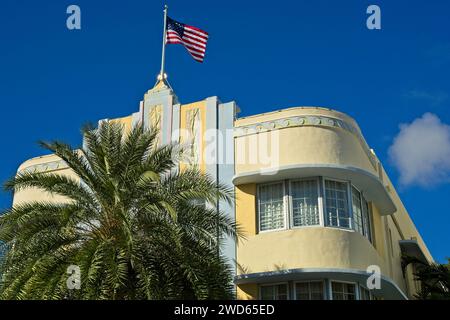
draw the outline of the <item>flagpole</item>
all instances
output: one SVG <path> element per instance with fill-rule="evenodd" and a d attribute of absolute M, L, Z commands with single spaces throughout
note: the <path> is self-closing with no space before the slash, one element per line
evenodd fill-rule
<path fill-rule="evenodd" d="M 164 81 L 166 77 L 164 73 L 165 63 L 165 55 L 166 37 L 167 17 L 168 6 L 166 4 L 164 7 L 164 22 L 163 35 L 162 52 L 161 65 L 161 69 L 160 73 L 158 77 L 158 80 L 162 80 Z"/>

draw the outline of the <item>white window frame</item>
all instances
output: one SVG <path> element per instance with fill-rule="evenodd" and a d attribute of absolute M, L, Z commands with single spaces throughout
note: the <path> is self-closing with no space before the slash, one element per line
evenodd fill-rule
<path fill-rule="evenodd" d="M 321 204 L 320 180 L 319 177 L 306 177 L 293 179 L 288 180 L 289 184 L 288 201 L 289 205 L 288 209 L 290 222 L 288 226 L 292 229 L 305 228 L 310 228 L 319 227 L 323 226 L 323 212 Z M 298 181 L 316 181 L 317 185 L 317 200 L 319 219 L 319 224 L 315 225 L 301 226 L 294 226 L 293 198 L 292 193 L 292 183 Z"/>
<path fill-rule="evenodd" d="M 324 222 L 324 226 L 327 227 L 336 228 L 350 231 L 354 231 L 353 226 L 353 212 L 352 208 L 351 187 L 351 181 L 326 177 L 327 176 L 323 176 L 322 182 L 323 186 L 323 211 L 322 213 Z M 327 206 L 326 195 L 326 188 L 325 183 L 328 179 L 328 181 L 333 181 L 337 182 L 344 183 L 346 184 L 347 192 L 347 205 L 349 213 L 349 227 L 337 226 L 335 226 L 328 224 L 327 219 L 327 215 L 328 215 L 326 211 Z"/>
<path fill-rule="evenodd" d="M 293 284 L 293 300 L 300 301 L 302 300 L 297 300 L 297 293 L 296 284 L 301 283 L 322 282 L 323 298 L 323 300 L 327 300 L 326 288 L 326 284 L 324 279 L 319 279 L 315 280 L 311 280 L 295 281 Z"/>
<path fill-rule="evenodd" d="M 326 226 L 325 221 L 325 201 L 324 194 L 325 196 L 324 183 L 324 178 L 323 176 L 319 176 L 318 179 L 319 195 L 318 200 L 320 216 L 320 225 L 321 227 L 325 227 Z"/>
<path fill-rule="evenodd" d="M 352 222 L 353 230 L 363 236 L 365 236 L 364 232 L 363 204 L 363 195 L 359 188 L 352 184 L 350 184 L 350 189 L 352 194 L 350 195 L 351 197 L 351 207 L 352 215 L 351 213 L 352 218 Z M 360 201 L 361 219 L 361 223 L 362 233 L 357 230 L 356 229 L 356 225 L 354 222 L 354 217 L 355 213 L 353 211 L 353 192 L 352 188 L 353 188 L 358 192 Z"/>
<path fill-rule="evenodd" d="M 355 298 L 355 300 L 359 300 L 360 299 L 359 294 L 359 284 L 355 282 L 350 281 L 334 280 L 330 280 L 330 293 L 330 300 L 333 300 L 333 291 L 332 286 L 333 288 L 333 283 L 339 283 L 350 284 L 354 285 L 355 293 L 354 292 Z"/>
<path fill-rule="evenodd" d="M 258 196 L 257 203 L 258 233 L 274 232 L 275 231 L 287 230 L 288 228 L 287 214 L 287 210 L 289 210 L 288 206 L 288 202 L 286 190 L 286 184 L 284 180 L 280 181 L 277 181 L 268 183 L 258 184 L 257 189 L 257 198 Z M 274 185 L 276 184 L 282 184 L 283 190 L 282 189 L 283 197 L 283 217 L 284 227 L 275 229 L 265 230 L 261 230 L 260 203 L 261 199 L 260 192 L 260 188 L 264 186 Z"/>
<path fill-rule="evenodd" d="M 362 300 L 362 293 L 361 295 L 362 290 L 360 289 L 363 289 L 367 291 L 369 295 L 369 300 L 373 300 L 373 296 L 371 290 L 365 287 L 361 284 L 358 285 L 359 295 L 359 299 L 357 300 Z"/>
<path fill-rule="evenodd" d="M 363 235 L 371 244 L 375 246 L 373 224 L 373 216 L 370 202 L 364 197 L 364 193 L 349 180 L 339 179 L 326 176 L 312 176 L 290 179 L 278 180 L 272 182 L 257 184 L 257 199 L 256 203 L 257 209 L 257 227 L 258 233 L 274 232 L 278 231 L 302 228 L 326 227 L 339 229 L 351 232 L 358 232 L 355 228 L 353 204 L 353 192 L 352 188 L 355 188 L 359 194 L 361 205 L 363 229 Z M 319 224 L 315 225 L 301 226 L 294 226 L 292 187 L 293 182 L 307 180 L 316 181 L 317 185 L 317 200 L 319 216 Z M 282 184 L 283 204 L 283 222 L 284 226 L 281 228 L 266 230 L 261 230 L 261 187 L 268 186 L 277 184 Z M 347 205 L 349 217 L 349 227 L 329 225 L 328 220 L 326 194 L 326 181 L 330 181 L 342 183 L 346 184 L 347 198 Z M 367 202 L 367 218 L 368 234 L 365 234 L 364 226 L 363 201 Z"/>
<path fill-rule="evenodd" d="M 374 243 L 373 239 L 372 220 L 372 215 L 371 206 L 369 202 L 364 196 L 364 193 L 362 192 L 360 193 L 361 197 L 361 201 L 362 207 L 363 209 L 363 198 L 367 205 L 367 232 L 369 233 L 364 235 L 370 243 Z M 363 222 L 363 228 L 364 226 L 364 220 Z M 363 220 L 364 218 L 364 213 L 363 215 Z"/>
<path fill-rule="evenodd" d="M 287 300 L 291 300 L 290 293 L 289 283 L 287 282 L 279 282 L 275 283 L 271 283 L 259 284 L 258 288 L 259 300 L 262 300 L 262 292 L 261 288 L 264 287 L 276 286 L 281 285 L 285 285 L 287 289 Z M 272 301 L 283 301 L 281 300 L 273 300 L 272 298 Z"/>

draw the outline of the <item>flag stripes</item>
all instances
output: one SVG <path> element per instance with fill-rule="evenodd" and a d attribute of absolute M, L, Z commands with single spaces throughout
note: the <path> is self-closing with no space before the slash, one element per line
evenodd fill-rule
<path fill-rule="evenodd" d="M 208 33 L 198 28 L 181 23 L 167 17 L 167 27 L 166 44 L 182 44 L 188 51 L 195 60 L 199 62 L 203 62 L 205 54 L 208 37 Z"/>

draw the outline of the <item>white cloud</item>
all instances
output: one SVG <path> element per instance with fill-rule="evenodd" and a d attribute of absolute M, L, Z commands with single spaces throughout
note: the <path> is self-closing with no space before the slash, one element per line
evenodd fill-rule
<path fill-rule="evenodd" d="M 411 124 L 401 124 L 399 132 L 389 149 L 389 157 L 392 162 L 400 172 L 400 183 L 402 186 L 417 185 L 427 187 L 450 181 L 450 126 L 444 123 L 435 115 L 431 113 L 425 113 L 422 117 L 415 119 Z"/>

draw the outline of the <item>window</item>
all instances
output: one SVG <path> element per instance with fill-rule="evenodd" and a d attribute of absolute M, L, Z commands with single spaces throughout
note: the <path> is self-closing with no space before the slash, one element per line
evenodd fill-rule
<path fill-rule="evenodd" d="M 353 217 L 354 229 L 363 235 L 364 235 L 363 226 L 363 221 L 361 205 L 361 196 L 359 192 L 356 188 L 352 186 L 352 201 Z"/>
<path fill-rule="evenodd" d="M 350 219 L 348 201 L 347 183 L 335 181 L 327 180 L 325 182 L 326 204 L 326 209 L 327 225 L 348 228 L 350 227 Z"/>
<path fill-rule="evenodd" d="M 355 287 L 355 285 L 350 283 L 336 282 L 332 282 L 332 299 L 335 300 L 356 300 Z"/>
<path fill-rule="evenodd" d="M 367 289 L 361 286 L 360 287 L 360 300 L 372 300 L 371 297 L 370 291 Z"/>
<path fill-rule="evenodd" d="M 318 185 L 317 180 L 302 180 L 298 181 L 293 181 L 290 185 L 292 201 L 292 208 L 293 220 L 292 222 L 293 226 L 302 226 L 319 225 L 320 221 L 318 201 Z"/>
<path fill-rule="evenodd" d="M 260 231 L 272 230 L 276 229 L 280 229 L 284 228 L 285 224 L 284 196 L 284 190 L 283 183 L 273 183 L 275 184 L 261 185 L 259 188 L 259 221 Z"/>
<path fill-rule="evenodd" d="M 295 284 L 295 296 L 296 300 L 324 300 L 324 285 L 322 281 L 314 281 L 310 282 L 300 282 Z"/>
<path fill-rule="evenodd" d="M 363 227 L 364 235 L 367 237 L 370 242 L 372 242 L 372 238 L 370 222 L 370 216 L 369 207 L 367 202 L 363 196 L 362 197 L 362 209 Z"/>
<path fill-rule="evenodd" d="M 260 294 L 261 300 L 288 300 L 288 291 L 287 284 L 278 284 L 274 285 L 265 285 L 260 287 Z"/>
<path fill-rule="evenodd" d="M 368 203 L 361 192 L 349 182 L 317 178 L 306 178 L 263 184 L 258 186 L 257 206 L 258 216 L 258 224 L 260 232 L 285 229 L 291 227 L 316 226 L 322 225 L 343 228 L 351 228 L 363 235 L 372 243 L 373 237 L 371 226 L 371 213 Z"/>

